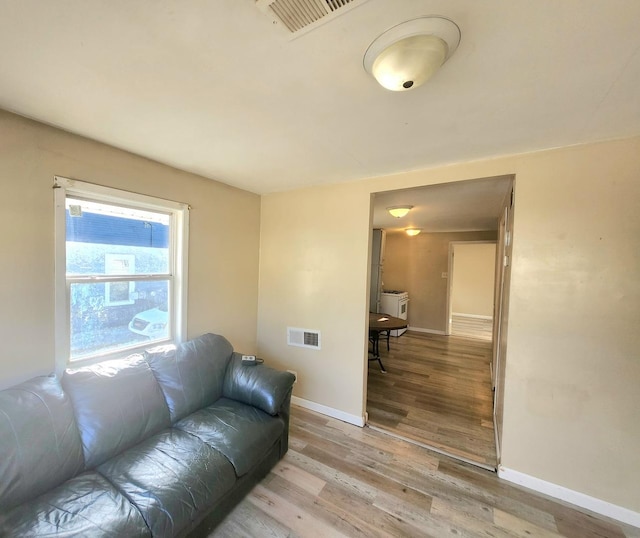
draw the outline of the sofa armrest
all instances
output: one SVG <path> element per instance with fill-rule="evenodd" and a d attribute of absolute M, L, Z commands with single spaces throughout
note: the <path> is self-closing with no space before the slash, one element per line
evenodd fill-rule
<path fill-rule="evenodd" d="M 223 396 L 258 408 L 273 416 L 277 415 L 283 405 L 290 395 L 295 378 L 292 373 L 273 369 L 262 364 L 252 365 L 243 365 L 240 354 L 234 352 L 226 371 L 223 387 Z"/>

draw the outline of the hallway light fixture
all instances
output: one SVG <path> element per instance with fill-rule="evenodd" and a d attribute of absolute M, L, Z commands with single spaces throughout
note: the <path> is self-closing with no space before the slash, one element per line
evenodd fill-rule
<path fill-rule="evenodd" d="M 385 208 L 391 215 L 396 218 L 401 218 L 407 215 L 414 206 L 410 205 L 400 205 L 398 206 L 393 206 Z"/>
<path fill-rule="evenodd" d="M 365 53 L 363 62 L 365 70 L 373 76 L 381 86 L 392 91 L 404 91 L 419 87 L 436 73 L 439 68 L 449 59 L 459 45 L 461 34 L 459 27 L 452 21 L 440 16 L 428 16 L 414 19 L 401 23 L 385 31 L 372 42 Z"/>
<path fill-rule="evenodd" d="M 415 236 L 421 233 L 422 230 L 419 228 L 409 228 L 405 229 L 406 234 L 410 236 Z"/>

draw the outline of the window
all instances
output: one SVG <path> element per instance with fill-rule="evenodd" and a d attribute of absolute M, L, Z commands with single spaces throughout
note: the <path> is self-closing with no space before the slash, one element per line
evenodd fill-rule
<path fill-rule="evenodd" d="M 56 209 L 56 370 L 61 371 L 71 363 L 97 361 L 129 354 L 138 348 L 148 347 L 150 343 L 182 341 L 186 327 L 186 278 L 188 209 L 186 205 L 57 177 L 54 182 Z"/>

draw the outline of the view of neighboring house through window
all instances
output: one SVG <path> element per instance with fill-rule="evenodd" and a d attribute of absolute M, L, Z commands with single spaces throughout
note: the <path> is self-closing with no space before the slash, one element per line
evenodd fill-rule
<path fill-rule="evenodd" d="M 56 312 L 57 352 L 66 358 L 65 363 L 88 359 L 98 360 L 128 353 L 138 347 L 147 347 L 151 344 L 179 340 L 184 326 L 185 254 L 186 207 L 182 205 L 64 179 L 56 177 L 57 243 L 56 269 L 58 282 Z M 64 275 L 58 270 L 64 254 Z"/>

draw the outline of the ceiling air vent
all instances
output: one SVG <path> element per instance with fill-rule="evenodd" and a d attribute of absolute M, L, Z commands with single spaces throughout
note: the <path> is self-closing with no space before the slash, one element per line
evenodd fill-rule
<path fill-rule="evenodd" d="M 320 349 L 320 332 L 311 330 L 288 327 L 287 330 L 287 345 L 316 349 Z"/>
<path fill-rule="evenodd" d="M 315 27 L 367 1 L 368 0 L 256 0 L 258 7 L 274 16 L 276 20 L 284 24 L 290 32 L 295 34 Z"/>

